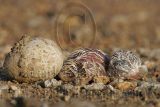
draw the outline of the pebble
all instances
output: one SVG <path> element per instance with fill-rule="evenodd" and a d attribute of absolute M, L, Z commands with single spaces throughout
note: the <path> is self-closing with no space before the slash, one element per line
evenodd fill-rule
<path fill-rule="evenodd" d="M 13 85 L 12 86 L 11 84 L 10 89 L 14 91 L 14 97 L 18 97 L 22 95 L 22 94 L 21 90 L 17 87 Z"/>
<path fill-rule="evenodd" d="M 49 87 L 56 87 L 61 85 L 62 83 L 62 81 L 57 81 L 56 79 L 52 79 L 50 80 L 46 80 L 44 83 L 44 84 L 46 88 Z"/>
<path fill-rule="evenodd" d="M 113 92 L 117 92 L 117 88 L 116 90 L 112 85 L 107 85 L 108 90 L 109 89 Z"/>
<path fill-rule="evenodd" d="M 106 86 L 102 83 L 91 83 L 93 84 L 83 86 L 85 89 L 90 90 L 102 90 L 106 88 Z"/>
<path fill-rule="evenodd" d="M 115 88 L 120 89 L 118 90 L 124 91 L 134 89 L 136 88 L 137 84 L 136 82 L 131 82 L 126 81 L 122 82 L 115 84 Z"/>
<path fill-rule="evenodd" d="M 71 96 L 67 95 L 68 96 L 64 96 L 64 101 L 68 102 L 70 100 Z"/>
<path fill-rule="evenodd" d="M 75 87 L 73 85 L 69 84 L 65 84 L 61 87 L 65 90 L 71 90 Z"/>
<path fill-rule="evenodd" d="M 158 83 L 145 82 L 141 82 L 141 85 L 135 88 L 135 90 L 143 90 L 147 88 L 147 89 L 152 88 L 152 89 L 156 89 L 160 90 L 160 84 Z"/>
<path fill-rule="evenodd" d="M 9 93 L 11 89 L 13 91 L 13 95 L 14 97 L 18 97 L 22 95 L 22 93 L 21 89 L 16 86 L 12 85 L 8 86 L 10 85 L 3 85 L 5 86 L 1 86 L 0 89 L 0 96 L 6 96 L 6 98 Z"/>
<path fill-rule="evenodd" d="M 145 61 L 144 64 L 144 66 L 145 64 L 148 69 L 152 69 L 156 67 L 156 63 L 152 61 Z"/>

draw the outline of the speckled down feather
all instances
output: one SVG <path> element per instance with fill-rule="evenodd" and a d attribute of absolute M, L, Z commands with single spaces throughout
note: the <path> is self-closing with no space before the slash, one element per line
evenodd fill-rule
<path fill-rule="evenodd" d="M 111 62 L 110 60 L 109 68 L 108 72 L 107 72 L 109 76 L 114 77 L 127 77 L 136 75 L 139 71 L 139 67 L 141 67 L 141 60 L 138 55 L 130 51 L 120 50 L 116 51 L 115 51 L 111 57 Z"/>
<path fill-rule="evenodd" d="M 108 79 L 106 73 L 107 68 L 108 70 L 108 65 L 110 60 L 108 56 L 109 55 L 107 55 L 101 51 L 96 49 L 80 49 L 70 54 L 66 61 L 64 63 L 61 72 L 60 71 L 59 76 L 63 81 L 70 82 L 77 84 L 86 84 L 91 81 L 98 82 L 108 82 Z"/>

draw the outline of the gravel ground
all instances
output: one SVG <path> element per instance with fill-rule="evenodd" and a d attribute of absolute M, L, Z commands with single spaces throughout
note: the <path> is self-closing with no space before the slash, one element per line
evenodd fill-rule
<path fill-rule="evenodd" d="M 29 0 L 23 1 L 19 0 L 15 1 L 10 0 L 0 1 L 0 106 L 11 107 L 57 107 L 104 107 L 108 106 L 127 107 L 159 107 L 160 105 L 160 66 L 160 20 L 160 14 L 159 1 L 140 0 L 132 0 L 128 1 L 124 0 L 120 1 L 116 0 L 101 0 L 101 2 L 94 0 L 81 0 L 82 3 L 92 11 L 96 26 L 96 37 L 92 35 L 94 29 L 87 27 L 93 24 L 89 19 L 85 27 L 81 21 L 83 17 L 78 16 L 70 18 L 71 22 L 67 20 L 66 21 L 63 26 L 64 27 L 63 31 L 58 31 L 62 34 L 59 35 L 59 41 L 57 41 L 55 32 L 57 27 L 55 27 L 57 21 L 56 17 L 62 15 L 63 17 L 71 11 L 64 12 L 60 11 L 68 2 L 64 0 L 55 1 L 57 0 L 41 0 L 35 1 Z M 46 37 L 61 43 L 60 46 L 65 50 L 65 54 L 67 54 L 77 47 L 77 44 L 84 45 L 88 46 L 88 43 L 94 47 L 101 49 L 110 55 L 114 50 L 121 48 L 136 51 L 141 57 L 143 64 L 147 66 L 148 72 L 146 76 L 141 80 L 129 81 L 122 81 L 121 84 L 113 84 L 115 85 L 107 84 L 90 84 L 83 86 L 74 86 L 67 83 L 63 83 L 57 78 L 46 81 L 41 81 L 31 84 L 23 83 L 19 83 L 16 81 L 9 78 L 2 66 L 6 53 L 8 53 L 14 42 L 21 38 L 23 34 L 28 34 L 32 36 L 41 36 Z M 60 35 L 68 35 L 67 29 L 68 23 L 75 29 L 71 29 L 71 33 L 68 37 Z M 85 42 L 92 40 L 95 38 L 94 43 Z M 70 36 L 73 41 L 68 41 Z M 65 41 L 60 41 L 63 37 Z M 75 6 L 74 2 L 71 6 Z M 82 9 L 81 5 L 77 5 Z M 72 45 L 72 42 L 77 43 Z M 75 9 L 76 12 L 80 10 Z M 61 18 L 59 19 L 61 23 Z"/>

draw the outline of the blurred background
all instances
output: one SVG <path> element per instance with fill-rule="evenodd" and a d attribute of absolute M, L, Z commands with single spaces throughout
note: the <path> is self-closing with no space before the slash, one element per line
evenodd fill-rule
<path fill-rule="evenodd" d="M 134 50 L 138 50 L 138 53 L 142 59 L 144 64 L 147 66 L 154 79 L 159 85 L 155 84 L 156 89 L 153 94 L 150 87 L 147 92 L 151 92 L 151 94 L 146 95 L 146 91 L 142 92 L 142 96 L 137 99 L 137 93 L 129 93 L 134 95 L 128 96 L 128 93 L 123 93 L 128 97 L 126 98 L 116 93 L 116 97 L 107 94 L 108 90 L 102 92 L 98 91 L 94 91 L 93 95 L 86 91 L 79 97 L 86 101 L 87 98 L 93 101 L 99 101 L 101 105 L 106 105 L 110 104 L 117 105 L 121 107 L 127 106 L 139 107 L 144 106 L 145 103 L 150 106 L 155 105 L 153 106 L 160 107 L 160 94 L 159 90 L 160 74 L 160 54 L 160 0 L 0 0 L 0 68 L 3 66 L 3 62 L 5 57 L 5 54 L 9 52 L 14 43 L 18 40 L 24 35 L 43 37 L 48 38 L 57 42 L 62 49 L 67 50 L 73 50 L 80 47 L 92 47 L 100 49 L 110 54 L 113 50 L 118 48 Z M 6 81 L 1 81 L 1 77 L 5 77 L 3 73 L 3 69 L 0 69 L 0 106 L 1 107 L 1 103 L 4 99 L 13 105 L 18 105 L 12 107 L 22 107 L 22 105 L 34 103 L 36 105 L 41 104 L 42 101 L 45 100 L 53 105 L 52 103 L 56 103 L 62 100 L 70 100 L 70 95 L 65 96 L 64 93 L 64 98 L 60 98 L 63 96 L 61 90 L 57 91 L 51 88 L 43 88 L 38 85 L 26 84 L 18 84 L 15 80 L 14 82 Z M 75 102 L 73 99 L 73 107 L 78 106 L 82 103 Z M 82 107 L 96 107 L 90 104 Z M 41 99 L 36 102 L 31 97 Z M 49 107 L 44 103 L 42 107 Z M 29 99 L 28 103 L 24 103 L 28 100 L 23 99 L 25 98 Z M 17 98 L 19 94 L 24 97 Z M 7 88 L 13 85 L 17 87 Z"/>
<path fill-rule="evenodd" d="M 72 6 L 72 2 L 68 8 L 66 5 L 75 0 L 66 1 L 68 0 L 5 0 L 0 0 L 0 46 L 13 45 L 14 42 L 21 38 L 25 34 L 33 36 L 41 36 L 49 38 L 54 40 L 60 43 L 64 49 L 68 49 L 73 48 L 79 46 L 89 47 L 88 43 L 94 47 L 99 48 L 105 50 L 108 48 L 126 48 L 128 49 L 147 48 L 151 49 L 160 48 L 160 6 L 159 8 L 160 0 L 128 0 L 130 1 L 122 0 L 100 0 L 102 1 L 94 0 L 77 0 L 82 6 L 73 5 L 73 9 L 67 9 Z M 78 15 L 76 13 L 85 13 L 89 14 L 84 16 Z M 60 28 L 58 25 L 58 36 L 57 33 L 57 23 L 60 24 Z M 80 10 L 84 9 L 83 12 Z"/>

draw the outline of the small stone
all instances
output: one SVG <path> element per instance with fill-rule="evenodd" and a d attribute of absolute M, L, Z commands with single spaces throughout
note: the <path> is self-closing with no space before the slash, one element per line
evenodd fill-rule
<path fill-rule="evenodd" d="M 81 87 L 79 86 L 74 86 L 73 91 L 72 89 L 73 94 L 75 94 L 79 95 L 81 90 Z"/>
<path fill-rule="evenodd" d="M 94 83 L 100 83 L 107 84 L 110 80 L 110 78 L 106 76 L 95 76 L 93 79 Z"/>
<path fill-rule="evenodd" d="M 115 88 L 116 88 L 122 91 L 130 90 L 136 88 L 137 84 L 136 82 L 129 82 L 125 81 L 123 82 L 117 83 L 115 84 Z"/>
<path fill-rule="evenodd" d="M 84 88 L 88 90 L 102 90 L 106 88 L 106 86 L 102 83 L 93 83 L 89 85 L 85 85 Z"/>
<path fill-rule="evenodd" d="M 144 77 L 145 78 L 148 73 L 148 69 L 146 65 L 141 65 L 143 66 L 139 67 L 139 71 L 138 75 L 140 78 Z"/>
<path fill-rule="evenodd" d="M 144 66 L 145 64 L 148 69 L 152 69 L 156 67 L 156 63 L 152 61 L 145 61 L 144 64 Z"/>
<path fill-rule="evenodd" d="M 52 79 L 50 80 L 46 80 L 44 83 L 45 87 L 56 87 L 61 85 L 62 83 L 62 81 L 57 81 L 56 79 Z"/>
<path fill-rule="evenodd" d="M 62 81 L 57 81 L 56 79 L 52 79 L 51 81 L 53 86 L 60 86 L 62 83 Z"/>
<path fill-rule="evenodd" d="M 116 90 L 112 85 L 107 85 L 108 90 L 109 89 L 113 92 L 117 92 L 117 88 Z"/>
<path fill-rule="evenodd" d="M 47 87 L 51 87 L 52 83 L 50 80 L 46 80 L 44 83 L 44 85 L 47 89 Z"/>
<path fill-rule="evenodd" d="M 71 90 L 75 87 L 73 85 L 69 84 L 64 84 L 62 87 L 63 89 L 67 90 Z"/>
<path fill-rule="evenodd" d="M 152 76 L 156 78 L 160 77 L 160 66 L 157 66 L 150 72 Z"/>
<path fill-rule="evenodd" d="M 15 86 L 14 85 L 10 86 L 11 89 L 15 91 L 16 90 L 17 90 L 19 89 Z"/>
<path fill-rule="evenodd" d="M 12 86 L 11 84 L 10 89 L 14 91 L 14 97 L 18 97 L 21 96 L 22 93 L 20 89 L 17 87 L 13 85 Z"/>
<path fill-rule="evenodd" d="M 68 95 L 66 96 L 64 96 L 64 101 L 68 102 L 69 101 L 71 97 Z"/>
<path fill-rule="evenodd" d="M 1 86 L 0 89 L 0 96 L 5 96 L 6 98 L 8 94 L 9 96 L 9 91 L 12 90 L 13 92 L 13 96 L 16 97 L 21 96 L 22 93 L 20 89 L 17 87 L 13 85 L 9 86 L 10 85 L 4 85 L 6 86 Z"/>
<path fill-rule="evenodd" d="M 151 82 L 152 83 L 148 82 L 141 82 L 141 85 L 135 88 L 135 90 L 140 90 L 138 91 L 146 89 L 152 89 L 150 88 L 160 90 L 160 84 L 159 83 Z"/>

